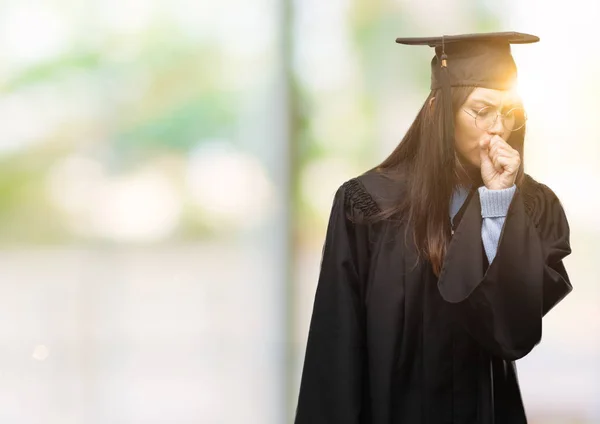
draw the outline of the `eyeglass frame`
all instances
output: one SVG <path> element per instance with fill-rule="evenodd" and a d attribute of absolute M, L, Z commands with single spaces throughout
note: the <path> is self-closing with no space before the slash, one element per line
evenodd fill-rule
<path fill-rule="evenodd" d="M 500 115 L 502 117 L 501 122 L 503 127 L 511 132 L 521 130 L 525 125 L 527 120 L 527 116 L 524 108 L 520 107 L 514 107 L 504 114 L 496 111 L 496 115 L 493 122 L 487 129 L 481 129 L 484 131 L 488 131 L 490 129 L 495 125 Z M 506 115 L 511 112 L 518 109 L 523 110 L 524 114 L 524 118 L 521 126 L 515 129 L 508 129 L 505 124 Z M 484 110 L 484 109 L 493 108 L 493 106 L 485 106 L 478 110 L 475 117 L 466 109 L 462 108 L 463 111 L 473 118 L 475 122 L 475 126 L 480 129 L 477 125 L 477 118 L 480 112 Z"/>

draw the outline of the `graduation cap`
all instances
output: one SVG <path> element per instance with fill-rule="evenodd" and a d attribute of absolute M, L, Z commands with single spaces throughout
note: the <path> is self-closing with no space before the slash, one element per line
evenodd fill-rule
<path fill-rule="evenodd" d="M 431 90 L 442 89 L 443 104 L 445 115 L 445 135 L 452 140 L 454 135 L 454 114 L 452 110 L 451 93 L 451 87 L 464 86 L 469 86 L 503 90 L 510 89 L 516 80 L 517 68 L 511 53 L 510 44 L 525 44 L 539 42 L 539 37 L 527 34 L 515 32 L 496 32 L 494 33 L 485 33 L 454 35 L 435 37 L 411 38 L 397 38 L 396 42 L 402 44 L 435 47 L 435 55 L 431 62 Z"/>

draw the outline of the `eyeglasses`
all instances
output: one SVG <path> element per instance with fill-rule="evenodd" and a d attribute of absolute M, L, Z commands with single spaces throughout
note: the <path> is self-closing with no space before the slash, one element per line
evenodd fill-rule
<path fill-rule="evenodd" d="M 525 110 L 523 108 L 519 107 L 514 108 L 503 114 L 497 112 L 494 107 L 487 106 L 479 110 L 474 116 L 469 110 L 462 108 L 463 111 L 475 119 L 475 124 L 477 128 L 486 131 L 492 128 L 496 123 L 499 115 L 504 128 L 510 131 L 516 131 L 524 127 L 527 117 Z"/>

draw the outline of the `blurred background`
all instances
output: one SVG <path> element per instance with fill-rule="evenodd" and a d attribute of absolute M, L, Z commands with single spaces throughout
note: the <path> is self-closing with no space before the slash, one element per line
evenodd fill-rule
<path fill-rule="evenodd" d="M 400 140 L 428 94 L 430 49 L 395 45 L 395 37 L 510 30 L 539 34 L 542 43 L 512 48 L 520 69 L 520 88 L 529 116 L 525 171 L 557 192 L 571 221 L 573 254 L 565 261 L 576 290 L 545 318 L 543 343 L 518 364 L 524 399 L 532 423 L 600 423 L 600 280 L 595 266 L 600 258 L 600 137 L 598 129 L 600 59 L 594 45 L 600 13 L 599 1 L 571 0 L 568 5 L 537 0 L 375 0 L 226 0 L 199 2 L 188 0 L 3 0 L 0 11 L 0 422 L 20 424 L 254 423 L 277 424 L 292 422 L 327 218 L 335 190 L 340 184 L 381 162 Z"/>

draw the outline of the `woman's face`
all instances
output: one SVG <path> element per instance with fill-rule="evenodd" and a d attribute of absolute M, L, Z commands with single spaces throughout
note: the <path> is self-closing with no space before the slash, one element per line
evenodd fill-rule
<path fill-rule="evenodd" d="M 490 128 L 483 124 L 486 118 L 490 121 L 496 113 L 506 113 L 520 104 L 514 91 L 482 88 L 476 88 L 456 113 L 455 126 L 455 149 L 466 162 L 475 167 L 480 168 L 480 149 L 479 145 L 481 141 L 490 139 L 496 135 L 507 141 L 515 123 L 506 118 L 504 126 L 499 116 Z M 481 110 L 487 107 L 479 116 L 477 127 L 475 118 Z"/>

